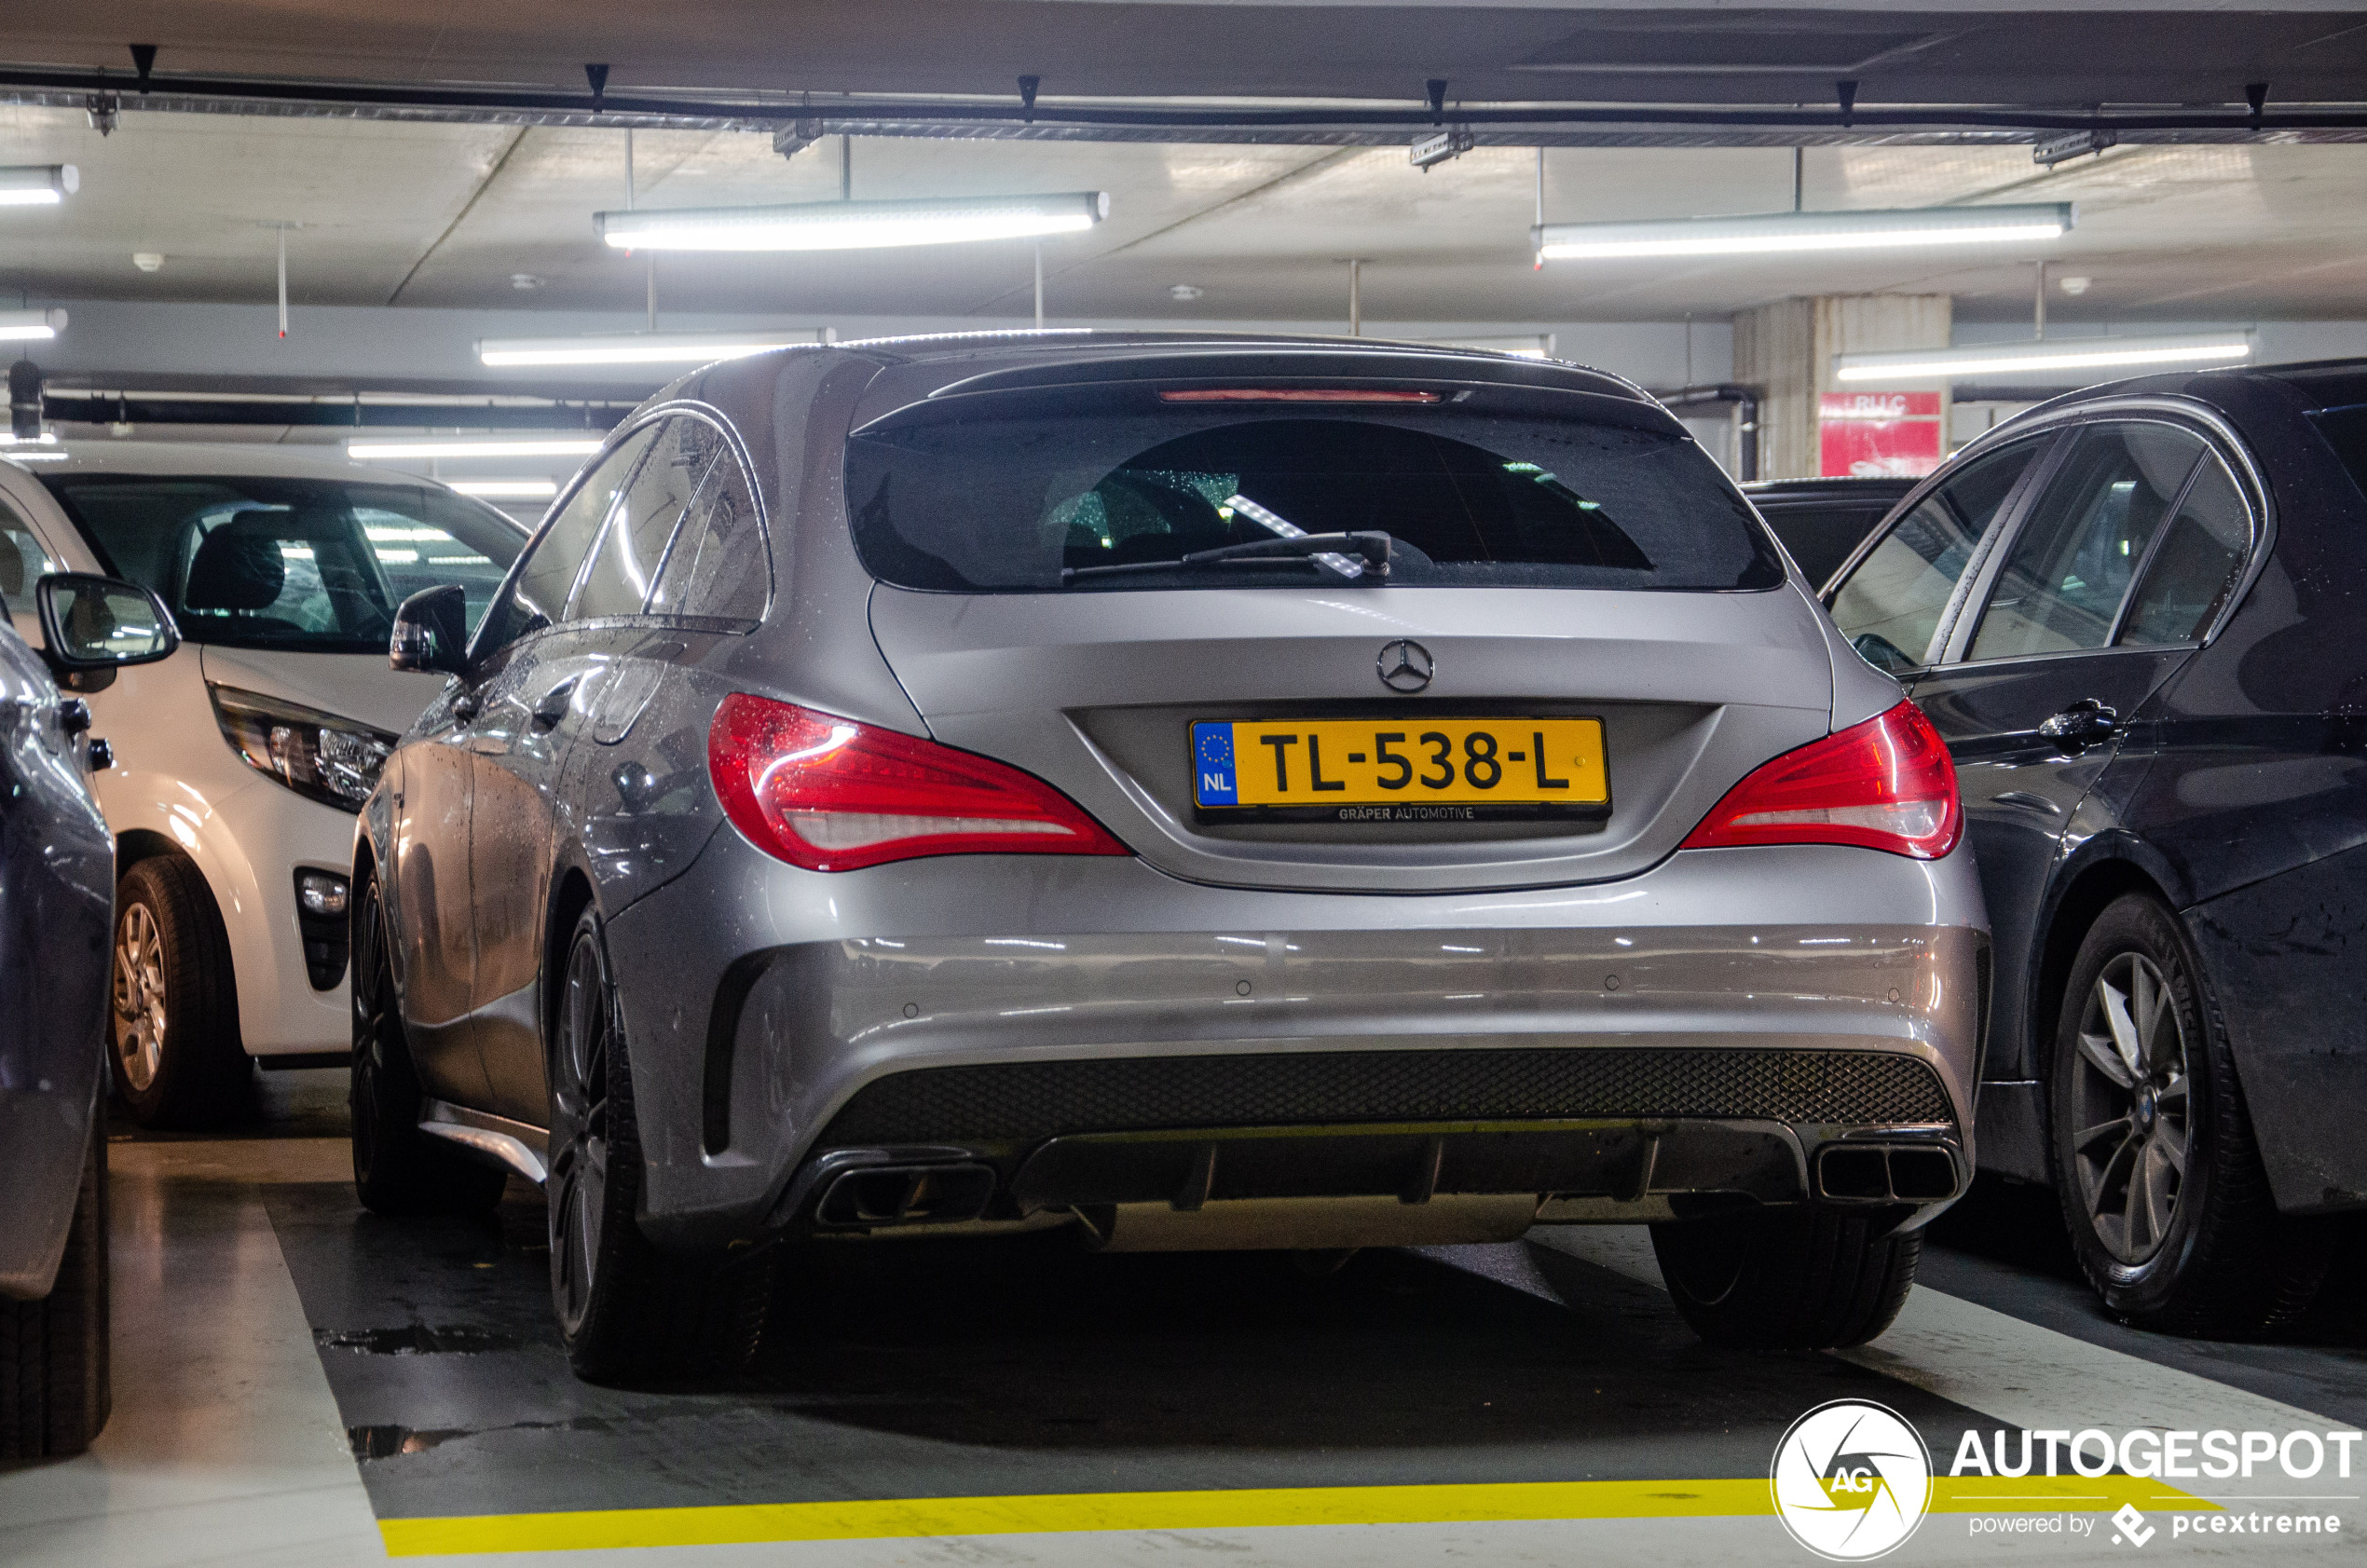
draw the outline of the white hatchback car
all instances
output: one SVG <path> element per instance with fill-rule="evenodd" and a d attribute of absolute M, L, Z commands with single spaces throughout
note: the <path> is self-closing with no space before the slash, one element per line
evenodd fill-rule
<path fill-rule="evenodd" d="M 111 1043 L 116 1084 L 137 1119 L 148 1125 L 198 1125 L 237 1111 L 251 1085 L 250 1056 L 276 1065 L 321 1065 L 350 1059 L 346 908 L 354 818 L 396 740 L 441 689 L 441 677 L 391 671 L 386 652 L 394 608 L 412 592 L 446 583 L 463 587 L 472 625 L 524 544 L 527 530 L 492 509 L 428 480 L 280 446 L 107 442 L 20 449 L 0 464 L 0 595 L 30 640 L 31 584 L 48 569 L 108 573 L 149 586 L 170 606 L 185 645 L 166 661 L 79 682 L 116 761 L 95 783 L 118 854 Z"/>

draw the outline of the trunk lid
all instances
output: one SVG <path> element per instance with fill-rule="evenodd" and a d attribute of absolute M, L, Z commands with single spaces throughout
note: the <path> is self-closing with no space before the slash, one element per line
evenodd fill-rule
<path fill-rule="evenodd" d="M 1708 593 L 1503 588 L 1198 589 L 1066 595 L 925 593 L 882 584 L 873 591 L 870 620 L 880 648 L 937 740 L 1024 768 L 1064 790 L 1150 863 L 1178 878 L 1215 884 L 1307 891 L 1436 893 L 1610 880 L 1640 873 L 1667 856 L 1731 784 L 1760 762 L 1828 732 L 1833 674 L 1814 607 L 1796 590 Z M 1600 718 L 1611 803 L 1601 820 L 1365 822 L 1196 821 L 1192 725 L 1218 720 L 1507 718 Z M 1427 688 L 1406 695 L 1383 685 L 1377 661 L 1400 638 L 1421 645 L 1433 665 Z"/>

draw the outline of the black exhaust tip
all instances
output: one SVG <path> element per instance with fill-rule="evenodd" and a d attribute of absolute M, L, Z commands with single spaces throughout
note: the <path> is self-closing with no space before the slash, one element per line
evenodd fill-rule
<path fill-rule="evenodd" d="M 822 1225 L 849 1228 L 964 1221 L 978 1219 L 992 1195 L 996 1179 L 992 1168 L 977 1163 L 859 1168 L 844 1172 L 830 1184 L 817 1207 L 815 1218 Z"/>
<path fill-rule="evenodd" d="M 1836 1201 L 1930 1203 L 1954 1197 L 1960 1189 L 1955 1159 L 1947 1149 L 1929 1146 L 1905 1147 L 1872 1144 L 1832 1144 L 1817 1152 L 1815 1186 L 1818 1196 Z"/>
<path fill-rule="evenodd" d="M 1821 1152 L 1818 1168 L 1818 1187 L 1823 1195 L 1834 1198 L 1881 1201 L 1890 1195 L 1884 1149 L 1878 1147 L 1828 1147 Z"/>
<path fill-rule="evenodd" d="M 1924 1202 L 1941 1200 L 1954 1195 L 1957 1190 L 1957 1174 L 1954 1161 L 1946 1151 L 1935 1148 L 1893 1150 L 1888 1153 L 1892 1193 L 1903 1200 Z"/>

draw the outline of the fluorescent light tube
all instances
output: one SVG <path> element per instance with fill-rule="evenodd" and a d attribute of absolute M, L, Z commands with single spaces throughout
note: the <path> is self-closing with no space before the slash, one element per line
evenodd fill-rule
<path fill-rule="evenodd" d="M 2116 367 L 2194 367 L 2237 362 L 2248 358 L 2254 348 L 2249 333 L 2188 335 L 2101 337 L 1998 344 L 1942 349 L 1836 355 L 1835 378 L 1841 382 L 1926 380 L 1988 375 L 2019 375 L 2046 380 L 2084 380 L 2086 371 Z"/>
<path fill-rule="evenodd" d="M 23 205 L 55 205 L 78 189 L 78 170 L 75 165 L 0 166 L 0 206 Z"/>
<path fill-rule="evenodd" d="M 1974 207 L 1780 213 L 1633 222 L 1540 225 L 1531 229 L 1539 260 L 1589 260 L 1782 253 L 2050 240 L 2073 227 L 2075 206 L 2067 202 Z"/>
<path fill-rule="evenodd" d="M 1101 191 L 1053 195 L 830 202 L 730 208 L 615 211 L 595 213 L 596 229 L 607 245 L 623 250 L 819 251 L 932 244 L 1052 235 L 1088 230 L 1107 215 L 1110 198 Z"/>
<path fill-rule="evenodd" d="M 404 458 L 583 457 L 598 452 L 605 442 L 598 436 L 556 438 L 508 439 L 436 438 L 349 442 L 346 448 L 349 457 L 364 460 Z"/>
<path fill-rule="evenodd" d="M 35 436 L 21 438 L 11 433 L 0 433 L 0 447 L 8 447 L 22 444 L 55 445 L 59 439 L 54 432 L 45 431 Z"/>
<path fill-rule="evenodd" d="M 62 307 L 44 310 L 0 311 L 0 340 L 43 340 L 54 338 L 67 325 L 68 314 Z"/>
<path fill-rule="evenodd" d="M 480 340 L 476 346 L 480 361 L 488 366 L 545 366 L 629 364 L 669 364 L 696 365 L 742 357 L 780 348 L 811 345 L 824 340 L 820 332 L 803 329 L 763 329 L 722 334 L 624 334 L 571 337 Z"/>
<path fill-rule="evenodd" d="M 447 482 L 448 487 L 462 495 L 483 498 L 549 498 L 556 495 L 556 483 L 547 479 L 525 480 L 463 480 Z"/>

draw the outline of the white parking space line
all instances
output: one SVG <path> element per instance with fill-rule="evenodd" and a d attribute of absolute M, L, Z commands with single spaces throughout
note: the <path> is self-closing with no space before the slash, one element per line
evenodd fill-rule
<path fill-rule="evenodd" d="M 1895 1326 L 1871 1344 L 1835 1355 L 2020 1428 L 2292 1429 L 2342 1427 L 2321 1415 L 2187 1372 L 2087 1343 L 1922 1286 L 1915 1288 Z M 1533 1229 L 1529 1239 L 1631 1278 L 1665 1289 L 1647 1232 L 1639 1227 L 1564 1227 Z M 2359 1493 L 2360 1484 L 2314 1489 Z M 2263 1486 L 2260 1491 L 2313 1489 Z"/>
<path fill-rule="evenodd" d="M 260 1196 L 226 1183 L 343 1179 L 349 1154 L 345 1139 L 290 1139 L 237 1144 L 130 1142 L 110 1147 L 114 1414 L 92 1452 L 75 1460 L 0 1472 L 0 1561 L 93 1568 L 192 1568 L 218 1562 L 266 1568 L 335 1568 L 388 1560 L 300 1302 Z"/>

